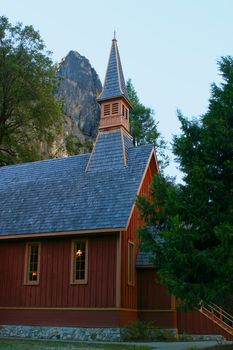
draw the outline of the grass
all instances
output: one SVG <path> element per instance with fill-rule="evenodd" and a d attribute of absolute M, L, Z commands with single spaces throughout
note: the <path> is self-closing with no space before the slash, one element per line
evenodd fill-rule
<path fill-rule="evenodd" d="M 75 343 L 56 341 L 47 341 L 29 340 L 25 340 L 18 339 L 10 340 L 0 339 L 0 350 L 68 350 L 66 349 L 73 350 L 123 350 L 121 349 L 130 350 L 150 350 L 151 348 L 147 346 L 136 346 L 117 344 L 106 344 L 84 343 Z"/>
<path fill-rule="evenodd" d="M 233 350 L 233 344 L 228 344 L 230 345 L 219 345 L 212 347 L 208 348 L 208 350 Z"/>
<path fill-rule="evenodd" d="M 80 343 L 56 341 L 48 341 L 20 339 L 10 339 L 12 340 L 4 339 L 0 339 L 0 350 L 68 350 L 66 349 L 73 350 L 151 350 L 151 347 L 147 346 L 136 346 L 121 344 L 122 343 L 116 344 L 108 344 L 86 343 Z M 219 345 L 207 348 L 209 350 L 233 350 L 233 344 L 228 345 Z M 197 350 L 196 346 L 188 348 L 186 350 Z"/>
<path fill-rule="evenodd" d="M 231 345 L 217 345 L 212 347 L 204 348 L 203 350 L 205 349 L 208 350 L 206 349 L 211 350 L 233 350 L 233 344 L 229 344 Z M 198 350 L 195 346 L 187 349 L 185 350 Z"/>

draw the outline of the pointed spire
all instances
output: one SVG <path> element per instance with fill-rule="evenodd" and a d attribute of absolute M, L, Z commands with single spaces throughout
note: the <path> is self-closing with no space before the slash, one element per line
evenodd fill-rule
<path fill-rule="evenodd" d="M 127 92 L 121 63 L 117 44 L 116 35 L 115 30 L 114 33 L 114 39 L 113 37 L 108 65 L 103 89 L 97 100 L 102 101 L 119 97 L 124 97 L 127 101 L 129 104 L 129 98 Z"/>
<path fill-rule="evenodd" d="M 101 105 L 101 112 L 99 130 L 103 131 L 107 131 L 115 129 L 123 128 L 130 135 L 129 114 L 129 110 L 131 106 L 127 92 L 122 68 L 118 49 L 117 42 L 114 31 L 114 37 L 112 43 L 108 65 L 103 89 L 97 100 Z"/>

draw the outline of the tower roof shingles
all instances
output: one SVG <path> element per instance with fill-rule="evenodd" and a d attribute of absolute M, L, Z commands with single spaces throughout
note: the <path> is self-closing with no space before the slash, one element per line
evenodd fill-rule
<path fill-rule="evenodd" d="M 103 90 L 99 96 L 97 100 L 100 102 L 106 100 L 123 96 L 128 102 L 129 104 L 129 98 L 127 92 L 126 86 L 123 73 L 120 57 L 117 44 L 117 40 L 114 38 L 112 41 L 112 43 L 109 60 L 106 73 L 104 85 Z"/>

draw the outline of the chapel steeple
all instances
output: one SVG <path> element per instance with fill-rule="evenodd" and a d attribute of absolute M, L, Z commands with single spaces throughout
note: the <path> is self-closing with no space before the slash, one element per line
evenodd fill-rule
<path fill-rule="evenodd" d="M 112 43 L 107 69 L 103 89 L 97 100 L 101 105 L 101 112 L 100 125 L 99 129 L 102 131 L 120 128 L 120 127 L 124 128 L 129 133 L 129 110 L 131 107 L 128 96 L 125 82 L 121 63 L 116 39 L 114 32 L 114 37 Z"/>

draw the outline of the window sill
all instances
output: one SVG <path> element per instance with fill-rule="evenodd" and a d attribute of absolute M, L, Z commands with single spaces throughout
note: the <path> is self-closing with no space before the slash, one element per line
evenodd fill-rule
<path fill-rule="evenodd" d="M 69 283 L 72 285 L 86 285 L 87 283 L 87 281 L 83 280 L 79 280 L 81 281 L 75 281 Z"/>
<path fill-rule="evenodd" d="M 135 287 L 135 283 L 129 283 L 128 281 L 128 286 L 133 287 Z"/>

